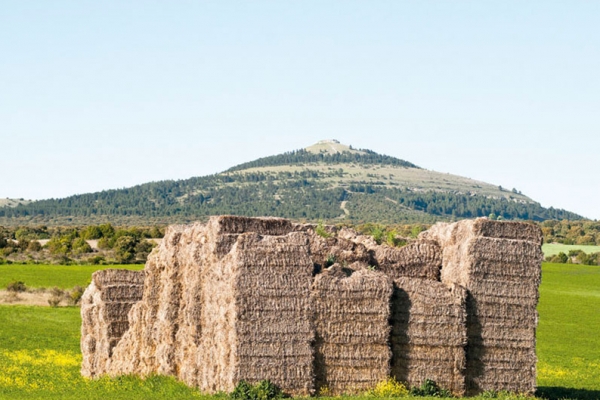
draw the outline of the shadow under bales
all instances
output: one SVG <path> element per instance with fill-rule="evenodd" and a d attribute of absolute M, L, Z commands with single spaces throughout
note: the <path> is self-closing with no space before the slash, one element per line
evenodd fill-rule
<path fill-rule="evenodd" d="M 536 392 L 536 396 L 544 399 L 551 400 L 596 400 L 600 399 L 600 390 L 594 390 L 582 389 L 559 387 L 553 387 L 543 386 L 538 388 Z"/>

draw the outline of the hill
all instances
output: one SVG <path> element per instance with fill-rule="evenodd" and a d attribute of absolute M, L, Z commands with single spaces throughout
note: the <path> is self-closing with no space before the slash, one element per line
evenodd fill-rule
<path fill-rule="evenodd" d="M 0 207 L 15 207 L 19 205 L 28 204 L 32 201 L 28 200 L 22 199 L 14 199 L 7 198 L 3 199 L 0 199 Z"/>
<path fill-rule="evenodd" d="M 188 179 L 153 182 L 124 189 L 110 190 L 58 199 L 43 200 L 8 208 L 0 208 L 0 225 L 69 224 L 86 224 L 110 221 L 122 224 L 179 223 L 202 219 L 210 215 L 229 214 L 252 216 L 279 216 L 299 220 L 361 223 L 366 222 L 397 223 L 406 222 L 429 222 L 494 215 L 507 219 L 542 220 L 553 219 L 582 219 L 579 215 L 563 210 L 544 208 L 538 203 L 517 191 L 459 176 L 427 170 L 407 161 L 363 149 L 355 149 L 333 140 L 326 140 L 306 148 L 260 159 L 235 166 L 221 173 Z"/>

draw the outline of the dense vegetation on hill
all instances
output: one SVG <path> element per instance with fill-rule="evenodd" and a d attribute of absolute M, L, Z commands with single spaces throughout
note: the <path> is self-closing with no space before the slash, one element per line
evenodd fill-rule
<path fill-rule="evenodd" d="M 409 162 L 390 156 L 378 154 L 370 150 L 361 149 L 360 153 L 342 152 L 333 154 L 325 153 L 316 153 L 310 152 L 304 149 L 294 151 L 288 152 L 278 155 L 261 158 L 254 161 L 241 164 L 231 168 L 224 172 L 231 172 L 254 168 L 269 166 L 292 165 L 308 163 L 320 163 L 331 164 L 350 163 L 365 164 L 388 165 L 410 168 L 420 168 Z"/>
<path fill-rule="evenodd" d="M 177 223 L 203 219 L 210 215 L 225 214 L 286 217 L 297 220 L 361 223 L 366 222 L 394 223 L 413 222 L 431 223 L 440 220 L 451 220 L 484 216 L 539 221 L 551 219 L 581 219 L 579 215 L 563 210 L 545 208 L 515 190 L 508 192 L 499 187 L 493 187 L 496 193 L 490 192 L 491 185 L 473 181 L 454 187 L 451 183 L 452 176 L 423 170 L 406 161 L 364 150 L 329 154 L 300 150 L 260 159 L 234 167 L 224 173 L 175 181 L 153 182 L 123 189 L 78 195 L 60 199 L 41 200 L 24 205 L 0 208 L 0 225 L 49 224 L 87 224 L 102 221 L 127 224 Z M 413 186 L 434 175 L 447 186 L 443 189 L 435 186 Z M 405 170 L 413 174 L 413 182 L 404 184 L 393 175 L 402 175 Z M 415 173 L 425 174 L 423 179 L 414 180 Z"/>

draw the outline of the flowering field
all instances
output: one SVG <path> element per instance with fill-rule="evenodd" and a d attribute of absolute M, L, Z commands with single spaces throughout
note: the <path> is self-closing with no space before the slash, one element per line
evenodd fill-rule
<path fill-rule="evenodd" d="M 215 398 L 224 396 L 203 396 L 197 391 L 166 377 L 154 377 L 144 380 L 133 377 L 126 377 L 93 381 L 82 378 L 79 373 L 81 358 L 79 347 L 80 309 L 73 307 L 52 308 L 48 307 L 0 306 L 0 399 L 162 399 Z M 538 334 L 538 381 L 541 396 L 552 399 L 600 399 L 600 336 L 597 331 L 600 326 L 600 268 L 580 265 L 545 264 L 539 309 L 540 319 Z"/>
<path fill-rule="evenodd" d="M 54 308 L 46 307 L 0 306 L 0 399 L 174 399 L 201 398 L 200 393 L 166 377 L 154 377 L 144 380 L 133 377 L 125 377 L 118 379 L 105 379 L 93 381 L 82 378 L 79 373 L 81 358 L 79 347 L 79 329 L 80 325 L 79 308 L 71 307 Z"/>

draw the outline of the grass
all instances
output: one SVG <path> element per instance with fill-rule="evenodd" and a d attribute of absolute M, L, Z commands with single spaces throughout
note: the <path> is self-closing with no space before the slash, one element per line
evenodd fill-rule
<path fill-rule="evenodd" d="M 596 266 L 586 266 L 570 264 L 544 264 L 542 283 L 540 290 L 538 341 L 538 383 L 543 393 L 553 388 L 575 388 L 596 391 L 593 398 L 600 398 L 600 268 Z M 555 393 L 562 389 L 554 389 Z"/>
<path fill-rule="evenodd" d="M 169 378 L 156 376 L 145 380 L 130 376 L 117 379 L 103 379 L 95 381 L 82 378 L 79 372 L 81 361 L 79 345 L 80 309 L 73 307 L 58 308 L 15 306 L 0 306 L 0 386 L 0 399 L 187 399 L 202 397 L 199 392 Z"/>
<path fill-rule="evenodd" d="M 555 255 L 561 252 L 568 254 L 570 250 L 582 250 L 586 253 L 589 254 L 597 252 L 600 252 L 600 246 L 584 245 L 569 245 L 553 243 L 549 243 L 547 244 L 543 244 L 542 249 L 545 256 Z"/>
<path fill-rule="evenodd" d="M 16 306 L 0 306 L 0 399 L 154 399 L 223 398 L 224 396 L 206 396 L 170 378 L 153 376 L 145 380 L 130 376 L 114 379 L 86 380 L 79 375 L 81 357 L 79 346 L 80 317 L 78 308 L 70 307 L 56 308 Z M 538 381 L 540 395 L 550 399 L 600 399 L 600 336 L 597 331 L 600 326 L 600 268 L 580 265 L 544 264 L 539 310 L 540 318 L 538 333 Z M 516 399 L 520 397 L 498 396 L 502 399 Z M 361 395 L 351 400 L 370 399 Z M 68 270 L 61 269 L 63 278 Z"/>
<path fill-rule="evenodd" d="M 53 265 L 31 264 L 5 264 L 0 266 L 0 289 L 5 289 L 10 282 L 19 281 L 23 281 L 28 288 L 50 287 L 71 288 L 77 285 L 84 287 L 90 283 L 92 273 L 101 269 L 113 268 L 139 270 L 143 269 L 144 265 Z"/>

